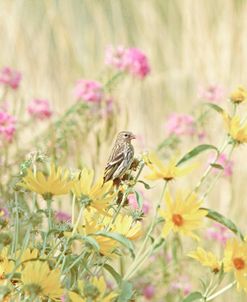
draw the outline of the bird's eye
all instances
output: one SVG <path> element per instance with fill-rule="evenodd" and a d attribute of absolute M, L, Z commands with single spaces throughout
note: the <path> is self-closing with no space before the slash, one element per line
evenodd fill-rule
<path fill-rule="evenodd" d="M 128 134 L 124 134 L 124 137 L 128 137 Z"/>

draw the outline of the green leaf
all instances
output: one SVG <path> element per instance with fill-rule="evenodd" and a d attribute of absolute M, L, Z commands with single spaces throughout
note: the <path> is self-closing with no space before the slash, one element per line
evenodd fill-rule
<path fill-rule="evenodd" d="M 218 284 L 220 285 L 223 280 L 225 275 L 224 270 L 223 264 L 222 262 L 221 266 L 218 276 Z"/>
<path fill-rule="evenodd" d="M 133 193 L 135 193 L 138 206 L 139 210 L 142 210 L 143 204 L 143 198 L 142 194 L 136 191 Z"/>
<path fill-rule="evenodd" d="M 209 164 L 214 168 L 222 170 L 224 170 L 224 167 L 222 165 L 214 163 Z"/>
<path fill-rule="evenodd" d="M 106 263 L 103 267 L 110 273 L 117 283 L 119 285 L 121 284 L 122 280 L 122 279 L 119 273 L 117 272 L 116 271 L 113 267 Z"/>
<path fill-rule="evenodd" d="M 77 240 L 81 240 L 86 242 L 92 246 L 95 250 L 99 252 L 100 251 L 100 247 L 98 243 L 95 239 L 90 236 L 84 236 L 77 234 L 70 238 L 70 241 Z"/>
<path fill-rule="evenodd" d="M 224 112 L 223 108 L 222 108 L 219 106 L 213 103 L 206 103 L 205 105 L 209 106 L 210 108 L 221 114 Z"/>
<path fill-rule="evenodd" d="M 167 138 L 164 141 L 158 145 L 157 150 L 158 151 L 159 151 L 164 148 L 167 147 L 171 146 L 175 144 L 179 143 L 179 138 L 175 136 L 171 136 Z"/>
<path fill-rule="evenodd" d="M 203 144 L 196 147 L 190 151 L 184 156 L 180 159 L 176 165 L 177 166 L 178 166 L 189 160 L 203 152 L 207 150 L 215 150 L 219 155 L 219 153 L 218 149 L 214 146 L 209 144 Z"/>
<path fill-rule="evenodd" d="M 153 252 L 156 252 L 160 247 L 161 249 L 162 245 L 163 247 L 166 241 L 164 238 L 162 238 L 154 245 L 153 250 Z"/>
<path fill-rule="evenodd" d="M 127 281 L 123 281 L 121 285 L 120 291 L 121 289 L 121 291 L 119 296 L 117 302 L 126 302 L 130 301 L 131 296 L 132 298 L 133 291 L 133 287 L 131 283 Z"/>
<path fill-rule="evenodd" d="M 134 255 L 134 248 L 132 242 L 124 236 L 118 233 L 102 231 L 100 231 L 91 235 L 96 236 L 101 236 L 105 237 L 110 238 L 117 241 L 121 244 L 126 247 L 131 251 L 132 255 Z"/>
<path fill-rule="evenodd" d="M 151 189 L 151 186 L 145 182 L 141 180 L 138 180 L 138 182 L 143 184 L 146 190 L 147 188 L 147 190 Z"/>
<path fill-rule="evenodd" d="M 199 292 L 194 292 L 190 294 L 184 299 L 183 298 L 183 302 L 188 302 L 197 301 L 203 298 L 203 295 Z"/>
<path fill-rule="evenodd" d="M 244 237 L 242 233 L 239 229 L 232 221 L 216 211 L 210 209 L 204 208 L 202 208 L 208 211 L 207 217 L 225 226 L 226 227 L 238 236 L 239 236 L 241 240 L 244 240 Z"/>

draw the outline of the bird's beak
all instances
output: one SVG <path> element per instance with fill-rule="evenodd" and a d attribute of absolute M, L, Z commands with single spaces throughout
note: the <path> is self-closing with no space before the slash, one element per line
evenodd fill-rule
<path fill-rule="evenodd" d="M 131 139 L 136 139 L 136 136 L 133 134 L 131 134 Z"/>

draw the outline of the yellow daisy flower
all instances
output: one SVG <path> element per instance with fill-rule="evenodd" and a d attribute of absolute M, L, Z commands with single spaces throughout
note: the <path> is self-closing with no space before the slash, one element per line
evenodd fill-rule
<path fill-rule="evenodd" d="M 247 123 L 245 123 L 241 125 L 240 117 L 239 116 L 235 116 L 231 117 L 225 112 L 223 114 L 224 121 L 228 131 L 228 133 L 231 137 L 237 144 L 246 143 L 247 141 Z"/>
<path fill-rule="evenodd" d="M 243 289 L 246 293 L 247 291 L 247 275 L 246 277 L 247 271 L 247 244 L 246 242 L 242 242 L 236 241 L 238 240 L 234 238 L 228 240 L 226 246 L 224 253 L 224 257 L 223 261 L 224 265 L 224 271 L 227 272 L 234 272 L 235 277 L 237 282 L 237 288 L 239 289 Z"/>
<path fill-rule="evenodd" d="M 74 183 L 72 187 L 72 191 L 76 196 L 78 198 L 83 198 L 87 200 L 90 206 L 96 209 L 100 212 L 105 214 L 105 211 L 108 207 L 116 195 L 116 193 L 108 194 L 112 187 L 112 181 L 103 184 L 103 179 L 101 179 L 93 185 L 94 174 L 93 170 L 83 169 L 78 178 Z"/>
<path fill-rule="evenodd" d="M 181 167 L 176 165 L 177 161 L 175 158 L 171 159 L 166 166 L 158 157 L 156 153 L 151 152 L 143 157 L 145 163 L 152 171 L 153 172 L 145 177 L 145 178 L 149 180 L 155 180 L 162 179 L 168 181 L 172 180 L 178 177 L 183 176 L 189 173 L 194 169 L 196 165 L 192 165 L 185 167 Z"/>
<path fill-rule="evenodd" d="M 131 240 L 135 240 L 141 237 L 142 233 L 142 226 L 141 222 L 137 221 L 138 222 L 134 222 L 132 217 L 131 216 L 119 214 L 111 228 L 111 232 L 115 232 L 123 235 L 129 239 Z"/>
<path fill-rule="evenodd" d="M 27 173 L 27 174 L 19 185 L 29 190 L 37 193 L 43 196 L 44 198 L 53 196 L 54 195 L 64 195 L 68 193 L 71 189 L 72 185 L 74 181 L 70 180 L 69 173 L 67 169 L 63 171 L 61 167 L 55 168 L 54 164 L 51 164 L 49 168 L 49 173 L 47 177 L 43 172 L 37 171 L 36 176 L 30 168 Z"/>
<path fill-rule="evenodd" d="M 8 257 L 8 249 L 9 248 L 5 247 L 1 250 L 0 255 L 0 262 L 1 262 L 6 258 Z"/>
<path fill-rule="evenodd" d="M 199 240 L 198 236 L 195 235 L 193 231 L 201 227 L 203 223 L 203 218 L 209 213 L 205 210 L 200 209 L 201 205 L 202 205 L 202 201 L 198 201 L 196 195 L 192 193 L 186 200 L 186 197 L 181 195 L 180 193 L 176 194 L 175 200 L 173 200 L 168 190 L 165 194 L 166 209 L 159 211 L 160 215 L 165 219 L 165 224 L 163 230 L 163 236 L 165 237 L 172 231 L 176 233 L 181 233 L 182 235 L 189 236 L 197 240 Z"/>
<path fill-rule="evenodd" d="M 15 266 L 14 262 L 6 258 L 4 259 L 0 262 L 0 281 L 3 281 L 6 277 L 6 275 L 10 273 L 14 270 Z"/>
<path fill-rule="evenodd" d="M 203 249 L 204 248 L 199 247 L 194 251 L 189 253 L 188 256 L 200 262 L 202 265 L 210 268 L 212 272 L 216 273 L 220 271 L 221 265 L 221 261 L 219 261 L 217 257 L 211 252 L 208 252 Z"/>
<path fill-rule="evenodd" d="M 86 282 L 80 281 L 78 286 L 81 293 L 81 296 L 73 292 L 70 292 L 69 295 L 71 302 L 85 302 L 91 300 L 89 301 L 96 302 L 110 302 L 117 297 L 118 294 L 113 292 L 109 293 L 107 293 L 107 287 L 105 281 L 103 277 L 96 277 L 92 278 L 91 282 Z"/>
<path fill-rule="evenodd" d="M 91 211 L 85 210 L 84 215 L 84 224 L 78 227 L 78 233 L 82 235 L 93 236 L 98 243 L 100 247 L 100 253 L 105 256 L 112 257 L 115 249 L 119 247 L 119 243 L 113 239 L 99 235 L 94 235 L 98 232 L 107 230 L 108 228 L 108 232 L 113 233 L 118 233 L 124 236 L 130 240 L 136 240 L 141 236 L 142 232 L 142 226 L 141 222 L 135 222 L 131 216 L 119 214 L 114 223 L 114 224 L 111 223 L 112 217 L 107 216 L 99 214 L 97 211 Z"/>
<path fill-rule="evenodd" d="M 22 253 L 21 258 L 21 262 L 25 264 L 27 264 L 25 263 L 31 260 L 37 259 L 38 257 L 39 252 L 38 249 L 32 249 L 28 248 Z M 19 251 L 15 254 L 17 254 L 17 258 L 19 258 L 19 256 L 21 252 L 22 251 Z"/>
<path fill-rule="evenodd" d="M 247 91 L 243 86 L 239 86 L 236 90 L 231 93 L 230 98 L 232 102 L 238 104 L 243 102 L 246 101 L 247 97 Z"/>
<path fill-rule="evenodd" d="M 94 236 L 95 233 L 105 230 L 105 226 L 106 225 L 101 222 L 105 217 L 106 216 L 96 214 L 91 211 L 91 212 L 87 211 L 87 209 L 84 213 L 85 220 L 85 224 L 83 226 L 79 226 L 78 229 L 78 233 L 80 234 L 89 236 L 89 235 L 93 236 L 96 241 L 97 241 L 100 247 L 100 252 L 101 254 L 106 256 L 111 257 L 114 250 L 118 247 L 118 243 L 114 240 L 110 238 L 98 235 Z"/>
<path fill-rule="evenodd" d="M 37 261 L 32 262 L 28 262 L 22 272 L 21 278 L 24 288 L 25 292 L 31 297 L 39 297 L 43 299 L 51 299 L 60 301 L 61 296 L 62 296 L 64 291 L 61 287 L 60 282 L 60 272 L 57 270 L 50 270 L 48 264 L 45 262 Z"/>

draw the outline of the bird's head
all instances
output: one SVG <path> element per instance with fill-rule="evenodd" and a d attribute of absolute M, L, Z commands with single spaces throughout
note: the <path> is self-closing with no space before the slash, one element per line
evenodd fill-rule
<path fill-rule="evenodd" d="M 132 132 L 126 131 L 123 131 L 119 132 L 119 133 L 117 137 L 117 141 L 120 141 L 131 142 L 131 140 L 136 138 L 134 134 Z"/>

